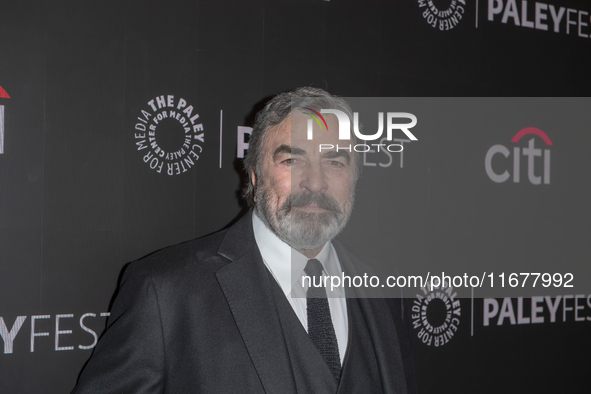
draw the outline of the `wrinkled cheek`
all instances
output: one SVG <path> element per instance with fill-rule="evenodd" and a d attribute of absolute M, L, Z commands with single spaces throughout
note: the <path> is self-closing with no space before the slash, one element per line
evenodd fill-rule
<path fill-rule="evenodd" d="M 278 216 L 285 216 L 290 211 L 290 207 L 288 201 L 277 196 L 275 200 L 275 204 L 276 210 L 275 210 Z"/>

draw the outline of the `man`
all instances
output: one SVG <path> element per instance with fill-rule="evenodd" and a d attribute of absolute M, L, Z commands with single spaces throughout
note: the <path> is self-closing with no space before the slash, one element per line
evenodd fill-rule
<path fill-rule="evenodd" d="M 327 289 L 304 283 L 302 276 L 319 279 L 324 275 L 356 274 L 366 272 L 365 264 L 332 240 L 345 226 L 352 209 L 359 162 L 354 153 L 333 149 L 319 150 L 319 144 L 344 145 L 338 138 L 336 117 L 327 115 L 324 129 L 319 121 L 313 127 L 314 139 L 308 139 L 307 127 L 310 114 L 322 108 L 338 109 L 351 114 L 346 103 L 319 89 L 302 88 L 276 96 L 257 116 L 245 165 L 250 178 L 245 194 L 253 210 L 230 228 L 210 236 L 167 248 L 130 265 L 125 272 L 104 334 L 80 377 L 75 393 L 406 393 L 415 391 L 412 354 L 401 300 L 344 298 L 345 289 Z"/>

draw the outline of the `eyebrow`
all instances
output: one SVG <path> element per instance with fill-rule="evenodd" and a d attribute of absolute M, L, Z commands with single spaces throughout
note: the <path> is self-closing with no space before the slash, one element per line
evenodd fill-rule
<path fill-rule="evenodd" d="M 350 155 L 345 151 L 330 151 L 323 154 L 323 157 L 328 159 L 332 159 L 342 157 L 346 159 L 347 164 L 350 164 Z"/>
<path fill-rule="evenodd" d="M 307 154 L 305 150 L 299 148 L 295 148 L 288 145 L 283 144 L 278 147 L 274 152 L 273 157 L 274 161 L 276 159 L 278 155 L 283 154 L 303 155 Z"/>

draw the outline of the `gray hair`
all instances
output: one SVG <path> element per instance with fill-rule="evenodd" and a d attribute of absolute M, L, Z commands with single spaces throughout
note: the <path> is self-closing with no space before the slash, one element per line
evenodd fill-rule
<path fill-rule="evenodd" d="M 352 123 L 353 117 L 351 108 L 346 101 L 318 88 L 308 87 L 301 87 L 291 91 L 281 93 L 270 100 L 256 116 L 249 142 L 248 152 L 244 160 L 244 167 L 247 174 L 247 181 L 242 194 L 249 206 L 255 206 L 255 187 L 250 176 L 253 171 L 259 180 L 261 178 L 261 169 L 262 150 L 267 132 L 284 121 L 296 108 L 305 107 L 320 109 L 337 109 L 346 113 Z M 361 169 L 361 161 L 356 152 L 355 157 L 355 166 L 354 181 L 359 177 Z"/>

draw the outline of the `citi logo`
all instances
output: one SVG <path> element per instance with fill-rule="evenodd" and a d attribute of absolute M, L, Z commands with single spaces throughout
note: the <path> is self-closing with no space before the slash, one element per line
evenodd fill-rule
<path fill-rule="evenodd" d="M 536 148 L 535 144 L 536 140 L 535 136 L 540 137 L 547 147 L 554 145 L 548 135 L 538 128 L 532 127 L 526 127 L 515 134 L 511 141 L 513 143 L 518 143 L 524 136 L 533 135 L 527 142 L 527 147 L 513 146 L 513 162 L 512 177 L 514 183 L 520 183 L 520 169 L 522 156 L 527 157 L 527 173 L 529 182 L 535 185 L 546 184 L 550 184 L 550 166 L 551 160 L 550 149 L 546 149 Z M 494 172 L 492 164 L 495 155 L 500 154 L 507 160 L 511 154 L 510 150 L 503 145 L 498 144 L 491 147 L 486 154 L 485 159 L 485 169 L 488 176 L 491 180 L 498 183 L 502 183 L 508 180 L 512 176 L 507 169 L 503 173 Z M 540 173 L 540 165 L 538 164 L 541 160 L 536 160 L 539 156 L 541 159 L 543 155 L 543 167 Z"/>
<path fill-rule="evenodd" d="M 0 154 L 4 154 L 4 106 L 0 104 Z M 4 98 L 9 99 L 10 97 L 6 91 L 0 86 L 0 98 Z"/>

